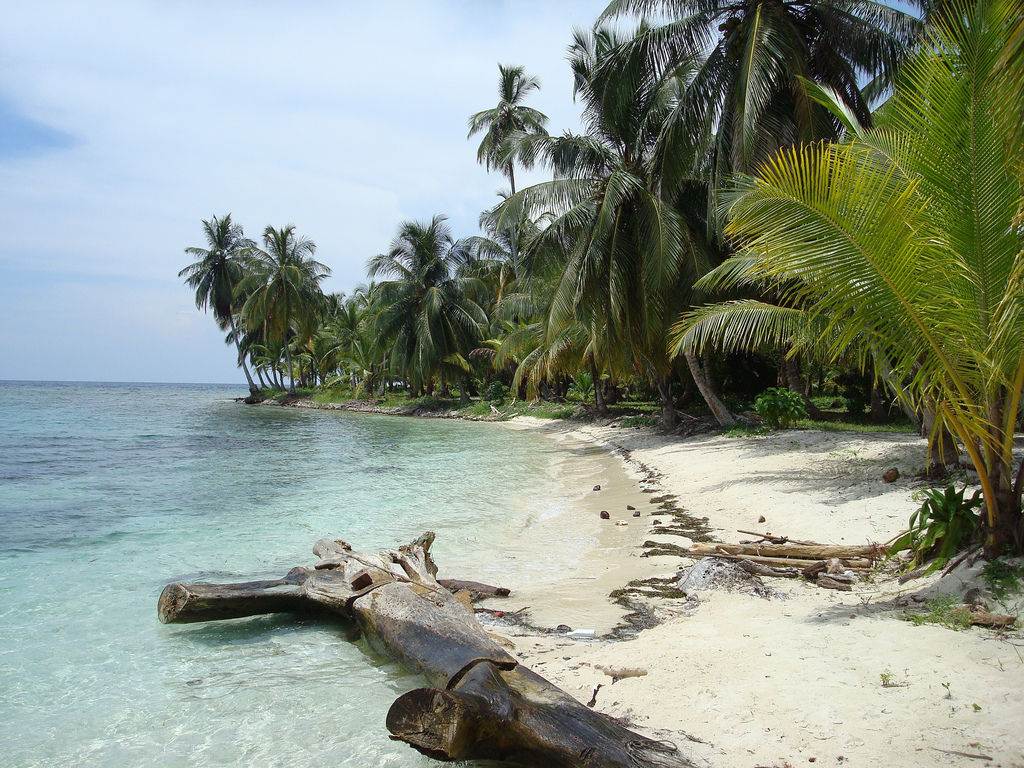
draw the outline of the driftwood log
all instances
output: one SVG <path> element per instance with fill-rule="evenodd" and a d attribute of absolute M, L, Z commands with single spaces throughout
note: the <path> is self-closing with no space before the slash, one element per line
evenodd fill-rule
<path fill-rule="evenodd" d="M 321 559 L 314 569 L 296 568 L 279 580 L 223 585 L 173 583 L 164 588 L 159 600 L 159 618 L 164 624 L 216 620 L 280 611 L 327 611 L 354 621 L 373 648 L 423 676 L 428 686 L 405 693 L 393 703 L 385 720 L 392 739 L 404 741 L 426 755 L 444 761 L 486 759 L 527 766 L 550 766 L 554 768 L 667 768 L 692 766 L 671 744 L 652 740 L 630 731 L 614 719 L 592 710 L 521 664 L 485 632 L 471 611 L 451 590 L 501 594 L 499 589 L 476 583 L 453 581 L 448 589 L 436 579 L 437 571 L 429 552 L 435 534 L 428 532 L 409 545 L 375 554 L 355 552 L 346 542 L 320 539 L 312 550 Z"/>
<path fill-rule="evenodd" d="M 784 544 L 763 543 L 751 544 L 730 544 L 729 543 L 694 543 L 689 550 L 695 554 L 708 555 L 718 554 L 745 555 L 779 558 L 793 558 L 807 560 L 820 560 L 832 558 L 851 559 L 882 559 L 886 554 L 886 548 L 882 545 L 819 545 L 801 544 L 793 542 Z"/>

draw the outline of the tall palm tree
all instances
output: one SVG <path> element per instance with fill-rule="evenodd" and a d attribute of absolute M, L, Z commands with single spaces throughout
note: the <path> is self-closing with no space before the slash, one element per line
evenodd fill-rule
<path fill-rule="evenodd" d="M 537 248 L 556 240 L 566 243 L 568 250 L 557 281 L 546 322 L 546 331 L 551 339 L 564 338 L 563 330 L 587 317 L 586 326 L 608 334 L 607 341 L 595 347 L 616 350 L 624 370 L 643 372 L 659 390 L 665 424 L 674 423 L 675 415 L 669 386 L 673 366 L 665 340 L 669 324 L 687 304 L 689 284 L 703 268 L 702 246 L 692 238 L 687 222 L 664 193 L 656 151 L 665 116 L 672 110 L 680 85 L 675 71 L 650 79 L 636 88 L 623 88 L 620 68 L 605 66 L 612 56 L 632 39 L 604 26 L 592 32 L 577 31 L 569 54 L 576 81 L 576 95 L 583 105 L 586 134 L 534 138 L 524 143 L 524 151 L 545 159 L 554 169 L 555 179 L 520 191 L 500 207 L 502 217 L 521 217 L 524 209 L 533 217 L 554 210 L 550 225 L 533 240 Z M 727 422 L 732 418 L 722 406 L 717 413 Z M 713 392 L 702 390 L 715 411 Z"/>
<path fill-rule="evenodd" d="M 1024 232 L 1019 221 L 1024 195 L 1024 145 L 1008 139 L 1003 119 L 1007 103 L 1021 104 L 1024 84 L 1006 73 L 1001 58 L 1021 12 L 1021 0 L 952 0 L 938 18 L 927 47 L 904 65 L 903 75 L 877 129 L 858 124 L 837 94 L 831 94 L 831 107 L 854 138 L 844 144 L 818 144 L 787 150 L 762 167 L 757 177 L 741 177 L 727 233 L 747 249 L 763 276 L 790 287 L 792 298 L 827 325 L 822 340 L 834 357 L 853 346 L 866 363 L 872 349 L 882 349 L 918 406 L 935 408 L 934 432 L 945 428 L 956 437 L 978 470 L 985 500 L 986 555 L 1024 548 L 1024 515 L 1021 511 L 1024 465 L 1016 469 L 1012 448 L 1024 381 Z"/>
<path fill-rule="evenodd" d="M 476 113 L 469 118 L 469 138 L 480 132 L 484 133 L 477 155 L 478 162 L 485 165 L 488 171 L 498 169 L 509 179 L 512 194 L 516 192 L 514 166 L 519 157 L 514 138 L 523 135 L 544 135 L 547 118 L 544 114 L 523 104 L 526 97 L 531 91 L 539 89 L 540 83 L 537 78 L 526 74 L 523 67 L 499 65 L 499 102 L 495 107 Z"/>
<path fill-rule="evenodd" d="M 235 293 L 245 274 L 245 255 L 256 245 L 245 237 L 242 226 L 234 223 L 229 213 L 222 217 L 213 216 L 208 220 L 203 220 L 202 225 L 207 247 L 187 247 L 185 253 L 196 260 L 180 271 L 178 276 L 184 278 L 188 286 L 195 290 L 195 302 L 198 309 L 205 310 L 208 306 L 222 331 L 230 328 L 230 338 L 236 343 L 237 363 L 243 370 L 251 393 L 256 393 L 257 388 L 246 365 L 235 323 Z"/>
<path fill-rule="evenodd" d="M 239 287 L 249 295 L 242 308 L 242 314 L 251 326 L 263 325 L 271 336 L 283 346 L 289 375 L 289 393 L 295 394 L 295 380 L 289 341 L 293 335 L 306 339 L 314 333 L 323 296 L 320 284 L 330 273 L 330 269 L 313 258 L 316 248 L 315 243 L 307 237 L 296 235 L 294 224 L 277 229 L 267 225 L 263 234 L 263 247 L 252 249 L 248 261 L 250 273 Z"/>
<path fill-rule="evenodd" d="M 682 66 L 696 66 L 688 76 L 689 88 L 670 118 L 675 125 L 664 134 L 686 155 L 692 156 L 694 136 L 710 140 L 710 220 L 716 234 L 719 228 L 717 194 L 732 171 L 751 172 L 781 148 L 797 142 L 836 138 L 841 126 L 834 116 L 808 96 L 803 85 L 806 79 L 832 88 L 862 124 L 870 123 L 869 97 L 885 94 L 902 58 L 920 40 L 921 24 L 914 16 L 872 0 L 612 0 L 601 16 L 601 20 L 636 14 L 653 14 L 669 20 L 665 24 L 646 30 L 619 55 L 616 66 L 632 60 L 634 78 Z M 865 91 L 859 84 L 870 81 Z"/>
<path fill-rule="evenodd" d="M 425 387 L 430 391 L 434 375 L 456 374 L 465 389 L 465 380 L 469 367 L 466 356 L 477 345 L 487 321 L 486 313 L 467 295 L 476 287 L 477 278 L 457 276 L 468 255 L 466 243 L 454 239 L 443 215 L 435 215 L 430 223 L 410 221 L 402 223 L 388 251 L 369 260 L 368 269 L 370 277 L 384 276 L 391 279 L 377 284 L 377 327 L 379 336 L 391 345 L 390 354 L 392 369 L 411 383 L 414 389 Z"/>

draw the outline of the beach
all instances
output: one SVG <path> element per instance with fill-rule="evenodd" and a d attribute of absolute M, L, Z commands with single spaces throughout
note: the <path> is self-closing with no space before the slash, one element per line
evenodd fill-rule
<path fill-rule="evenodd" d="M 625 640 L 576 641 L 515 627 L 497 628 L 514 642 L 521 660 L 580 699 L 656 738 L 673 741 L 697 762 L 724 767 L 818 764 L 930 766 L 950 763 L 1024 766 L 1024 643 L 1020 631 L 1000 633 L 978 628 L 960 632 L 934 625 L 918 626 L 899 617 L 935 592 L 936 575 L 899 585 L 892 576 L 859 582 L 850 593 L 823 589 L 801 579 L 764 579 L 779 595 L 770 599 L 718 590 L 700 591 L 697 604 L 679 597 L 652 599 L 660 623 Z M 901 531 L 920 500 L 914 496 L 924 485 L 916 477 L 925 463 L 925 441 L 913 435 L 783 431 L 755 437 L 697 436 L 683 439 L 641 430 L 517 418 L 509 428 L 539 430 L 562 442 L 597 444 L 619 458 L 637 486 L 612 499 L 592 490 L 578 525 L 596 532 L 600 544 L 583 561 L 582 577 L 557 590 L 534 589 L 511 597 L 509 605 L 529 604 L 535 622 L 548 627 L 582 618 L 570 600 L 610 603 L 605 587 L 613 579 L 667 577 L 694 560 L 673 556 L 641 557 L 640 539 L 687 545 L 683 536 L 658 536 L 653 520 L 667 518 L 659 506 L 635 504 L 643 516 L 637 519 L 624 509 L 628 497 L 644 500 L 673 496 L 692 518 L 705 518 L 719 541 L 751 540 L 742 529 L 832 544 L 884 542 Z M 977 584 L 980 564 L 943 579 L 941 588 L 954 591 Z M 884 483 L 882 474 L 894 466 L 901 472 L 895 483 Z M 629 532 L 616 543 L 608 539 L 616 527 Z M 607 521 L 597 515 L 605 506 L 616 510 Z"/>

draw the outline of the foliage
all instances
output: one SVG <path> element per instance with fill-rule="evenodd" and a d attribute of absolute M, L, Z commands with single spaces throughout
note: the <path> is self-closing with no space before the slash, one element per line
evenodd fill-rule
<path fill-rule="evenodd" d="M 496 380 L 489 385 L 486 392 L 486 400 L 497 406 L 501 406 L 505 401 L 509 393 L 508 387 L 500 380 Z"/>
<path fill-rule="evenodd" d="M 933 489 L 924 490 L 925 500 L 919 509 L 911 516 L 908 530 L 893 541 L 889 548 L 890 557 L 906 549 L 914 554 L 910 567 L 915 567 L 931 558 L 935 558 L 926 572 L 931 572 L 944 566 L 974 533 L 977 527 L 977 510 L 982 506 L 981 491 L 977 490 L 970 498 L 965 498 L 966 487 L 958 491 L 951 483 L 944 491 Z"/>
<path fill-rule="evenodd" d="M 467 260 L 467 242 L 454 238 L 444 216 L 438 214 L 429 222 L 408 221 L 401 224 L 388 252 L 372 257 L 367 266 L 371 277 L 384 276 L 392 279 L 377 285 L 376 336 L 390 347 L 390 366 L 392 373 L 411 383 L 414 388 L 429 388 L 434 376 L 464 379 L 470 368 L 467 357 L 477 345 L 487 321 L 484 311 L 470 296 L 477 283 L 477 278 L 460 276 L 459 267 Z"/>
<path fill-rule="evenodd" d="M 904 65 L 895 90 L 875 128 L 863 127 L 827 88 L 815 92 L 846 124 L 849 142 L 810 144 L 785 150 L 761 166 L 756 177 L 739 177 L 726 232 L 754 259 L 761 274 L 804 310 L 826 321 L 829 332 L 821 338 L 834 360 L 854 352 L 862 366 L 884 364 L 899 373 L 904 398 L 922 411 L 935 412 L 934 431 L 949 430 L 978 468 L 986 505 L 986 554 L 1024 547 L 1024 521 L 1012 452 L 1013 432 L 1024 384 L 1024 231 L 1015 221 L 1021 211 L 1024 146 L 1007 141 L 1000 114 L 1006 102 L 1020 104 L 1024 84 L 1005 76 L 999 61 L 1020 4 L 983 0 L 945 4 L 927 44 Z"/>
<path fill-rule="evenodd" d="M 800 394 L 784 388 L 773 387 L 767 389 L 756 398 L 754 406 L 754 410 L 766 423 L 772 429 L 787 429 L 796 421 L 806 416 L 803 400 Z"/>
<path fill-rule="evenodd" d="M 803 78 L 825 84 L 841 96 L 844 106 L 862 122 L 870 121 L 869 98 L 886 90 L 898 65 L 920 34 L 920 22 L 910 15 L 880 3 L 837 3 L 830 0 L 753 1 L 740 3 L 729 0 L 611 0 L 601 20 L 628 14 L 669 18 L 664 25 L 647 29 L 619 54 L 618 60 L 639 60 L 647 72 L 685 68 L 690 85 L 663 127 L 662 142 L 675 150 L 665 161 L 666 167 L 680 174 L 697 171 L 710 176 L 708 211 L 713 222 L 719 214 L 716 196 L 727 187 L 728 173 L 735 171 L 749 172 L 768 161 L 777 150 L 791 144 L 838 137 L 842 124 L 806 94 Z M 695 154 L 701 164 L 695 169 L 687 166 L 687 154 Z M 707 144 L 707 156 L 693 150 Z M 859 80 L 869 81 L 869 88 L 862 91 Z"/>
<path fill-rule="evenodd" d="M 993 596 L 997 600 L 1002 600 L 1006 597 L 1019 591 L 1024 583 L 1024 564 L 1010 562 L 1004 559 L 1000 558 L 987 562 L 983 568 L 983 576 L 988 585 Z"/>
<path fill-rule="evenodd" d="M 569 400 L 577 402 L 584 403 L 590 400 L 592 396 L 594 388 L 594 384 L 593 379 L 590 373 L 584 371 L 577 374 L 574 378 L 570 386 L 566 396 Z"/>

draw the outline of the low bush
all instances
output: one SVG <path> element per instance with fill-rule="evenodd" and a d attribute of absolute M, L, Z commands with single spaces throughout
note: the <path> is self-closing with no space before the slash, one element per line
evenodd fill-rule
<path fill-rule="evenodd" d="M 759 395 L 755 401 L 754 410 L 766 423 L 772 429 L 786 429 L 794 422 L 805 417 L 806 413 L 802 397 L 800 394 L 784 388 L 773 387 L 767 389 Z"/>

